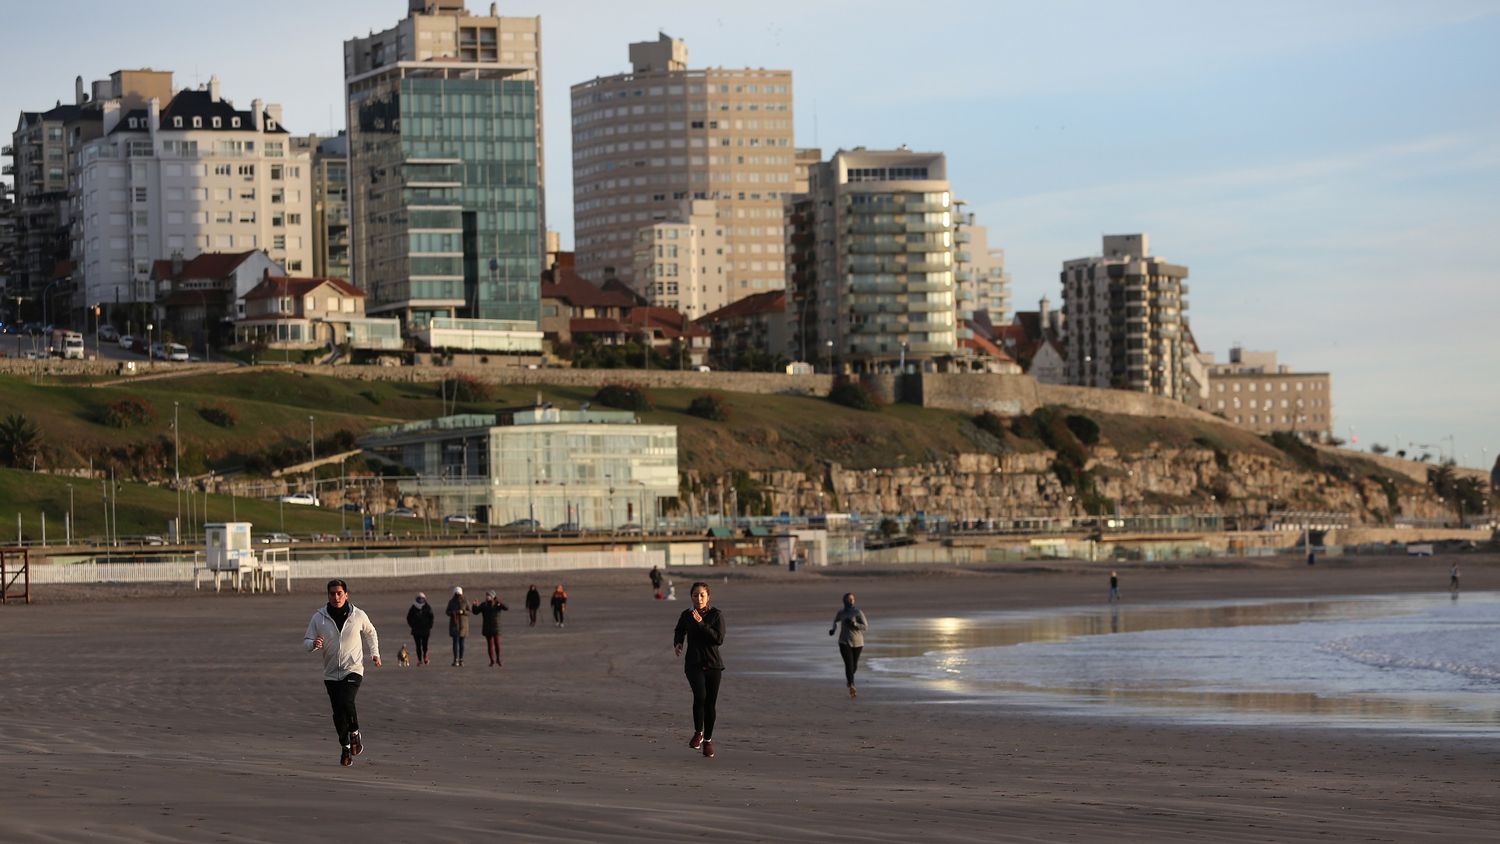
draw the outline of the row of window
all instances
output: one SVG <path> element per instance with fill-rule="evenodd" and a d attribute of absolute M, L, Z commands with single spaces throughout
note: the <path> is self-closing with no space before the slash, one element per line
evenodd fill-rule
<path fill-rule="evenodd" d="M 1294 401 L 1287 399 L 1280 399 L 1280 407 L 1286 409 L 1294 406 L 1300 408 L 1305 406 L 1312 407 L 1326 407 L 1327 401 L 1323 399 L 1298 399 Z M 1277 400 L 1273 399 L 1258 400 L 1254 399 L 1248 399 L 1248 409 L 1257 409 L 1258 405 L 1260 409 L 1275 409 Z M 1228 399 L 1228 408 L 1239 409 L 1242 401 L 1238 398 Z M 1226 399 L 1217 399 L 1217 409 L 1226 409 Z"/>
<path fill-rule="evenodd" d="M 1290 425 L 1294 424 L 1294 417 L 1290 415 L 1282 415 L 1268 414 L 1263 416 L 1258 414 L 1251 414 L 1247 416 L 1232 416 L 1234 423 L 1255 425 L 1262 424 L 1270 425 L 1275 424 Z M 1301 424 L 1317 423 L 1321 424 L 1326 421 L 1326 417 L 1320 413 L 1310 415 L 1302 415 L 1295 418 Z"/>
<path fill-rule="evenodd" d="M 1269 383 L 1261 385 L 1253 381 L 1247 383 L 1245 391 L 1253 393 L 1263 386 L 1263 392 L 1275 392 L 1278 384 L 1280 392 L 1288 392 L 1293 390 L 1300 392 L 1304 390 L 1304 383 L 1307 391 L 1324 391 L 1327 383 L 1319 380 L 1304 382 L 1290 382 L 1284 381 Z M 1219 382 L 1214 384 L 1214 392 L 1225 393 L 1227 386 L 1229 392 L 1241 393 L 1241 382 L 1235 382 L 1228 384 Z"/>
<path fill-rule="evenodd" d="M 718 83 L 714 84 L 673 84 L 623 90 L 606 90 L 584 94 L 573 98 L 573 105 L 575 110 L 585 107 L 590 103 L 632 98 L 665 96 L 700 95 L 706 93 L 790 94 L 790 86 L 785 84 L 765 83 Z M 786 71 L 772 71 L 779 76 Z"/>
<path fill-rule="evenodd" d="M 575 202 L 575 215 L 602 208 L 662 201 L 667 198 L 667 194 L 640 194 L 632 196 L 612 196 Z M 768 191 L 764 192 L 698 191 L 694 191 L 690 198 L 704 200 L 775 201 L 783 199 L 791 194 L 785 192 Z M 595 221 L 580 215 L 578 229 L 589 229 Z M 676 199 L 687 199 L 686 192 L 672 195 Z"/>

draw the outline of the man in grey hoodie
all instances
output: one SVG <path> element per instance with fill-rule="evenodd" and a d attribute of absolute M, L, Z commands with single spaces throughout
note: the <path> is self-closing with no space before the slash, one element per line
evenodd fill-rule
<path fill-rule="evenodd" d="M 367 652 L 376 669 L 382 666 L 376 630 L 366 614 L 348 602 L 348 587 L 344 580 L 334 579 L 327 583 L 328 604 L 314 613 L 308 625 L 304 641 L 305 651 L 323 651 L 325 685 L 331 702 L 333 722 L 341 745 L 341 765 L 347 767 L 353 764 L 353 757 L 362 753 L 362 743 L 355 704 L 355 698 L 363 677 L 363 661 Z"/>
<path fill-rule="evenodd" d="M 866 617 L 855 605 L 855 597 L 853 593 L 846 593 L 843 597 L 843 607 L 835 616 L 829 635 L 839 634 L 838 645 L 844 664 L 847 685 L 850 697 L 856 697 L 857 692 L 854 682 L 854 676 L 857 670 L 859 657 L 864 644 L 864 632 L 868 627 Z"/>

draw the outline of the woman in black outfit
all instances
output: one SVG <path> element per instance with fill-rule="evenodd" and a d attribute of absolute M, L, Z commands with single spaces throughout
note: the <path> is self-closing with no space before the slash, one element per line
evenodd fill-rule
<path fill-rule="evenodd" d="M 684 669 L 693 694 L 693 709 L 694 733 L 689 743 L 691 749 L 701 748 L 704 757 L 715 757 L 712 736 L 716 715 L 716 704 L 723 667 L 719 652 L 725 633 L 723 615 L 718 609 L 709 607 L 710 593 L 708 584 L 696 581 L 690 591 L 691 606 L 680 615 L 674 633 L 674 653 L 682 657 L 685 648 Z"/>
<path fill-rule="evenodd" d="M 428 647 L 430 632 L 434 624 L 434 614 L 424 594 L 419 592 L 407 614 L 407 622 L 412 634 L 416 652 L 414 656 L 415 662 L 418 666 L 428 664 Z"/>

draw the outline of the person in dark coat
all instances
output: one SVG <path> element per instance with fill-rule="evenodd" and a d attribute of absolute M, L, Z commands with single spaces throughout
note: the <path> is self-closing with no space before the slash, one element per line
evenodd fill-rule
<path fill-rule="evenodd" d="M 723 614 L 716 608 L 709 606 L 710 592 L 707 582 L 695 582 L 690 591 L 691 606 L 681 614 L 674 630 L 674 654 L 684 657 L 684 670 L 693 695 L 692 711 L 694 731 L 689 743 L 690 748 L 701 749 L 704 757 L 715 757 L 712 737 L 716 719 L 716 703 L 724 666 L 718 650 L 726 635 Z"/>
<path fill-rule="evenodd" d="M 565 626 L 565 608 L 568 598 L 568 596 L 562 584 L 558 584 L 550 599 L 550 603 L 553 615 L 554 621 L 557 627 L 561 627 Z"/>
<path fill-rule="evenodd" d="M 653 566 L 649 576 L 653 589 L 654 596 L 659 600 L 662 596 L 661 588 L 662 590 L 663 576 L 658 566 Z"/>
<path fill-rule="evenodd" d="M 455 585 L 452 596 L 446 607 L 445 612 L 449 620 L 449 632 L 452 640 L 453 654 L 452 666 L 463 666 L 464 646 L 468 628 L 469 609 L 464 600 L 463 591 L 461 587 Z"/>
<path fill-rule="evenodd" d="M 829 632 L 830 637 L 838 633 L 838 645 L 844 666 L 848 692 L 851 698 L 858 696 L 854 681 L 864 643 L 864 634 L 868 627 L 867 619 L 855 603 L 854 593 L 846 593 L 842 599 L 843 605 L 835 617 Z"/>
<path fill-rule="evenodd" d="M 471 612 L 483 616 L 482 631 L 487 643 L 490 666 L 501 666 L 500 633 L 500 613 L 509 609 L 492 589 L 486 592 L 486 601 L 472 605 Z"/>
<path fill-rule="evenodd" d="M 428 649 L 430 633 L 434 623 L 434 614 L 424 594 L 419 592 L 416 596 L 412 605 L 409 609 L 406 618 L 408 626 L 413 636 L 416 664 L 423 665 L 428 664 Z"/>
<path fill-rule="evenodd" d="M 525 598 L 525 605 L 529 618 L 529 626 L 534 627 L 536 623 L 538 611 L 541 603 L 541 599 L 540 594 L 535 584 L 530 586 Z"/>

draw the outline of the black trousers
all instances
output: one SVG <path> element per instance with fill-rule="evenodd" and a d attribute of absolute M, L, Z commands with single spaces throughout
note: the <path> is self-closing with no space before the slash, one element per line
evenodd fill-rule
<path fill-rule="evenodd" d="M 695 731 L 701 732 L 706 739 L 711 739 L 716 719 L 716 703 L 722 675 L 722 670 L 689 669 L 685 672 L 693 694 L 692 712 Z"/>
<path fill-rule="evenodd" d="M 413 635 L 415 651 L 415 658 L 419 663 L 427 658 L 428 651 L 430 631 L 420 632 L 413 630 Z"/>
<path fill-rule="evenodd" d="M 350 733 L 359 730 L 355 700 L 363 675 L 352 673 L 340 681 L 324 680 L 331 703 L 333 721 L 341 746 L 350 746 Z"/>
<path fill-rule="evenodd" d="M 858 661 L 863 647 L 853 647 L 844 643 L 839 643 L 839 649 L 844 665 L 847 686 L 854 686 L 854 676 L 858 668 Z"/>

